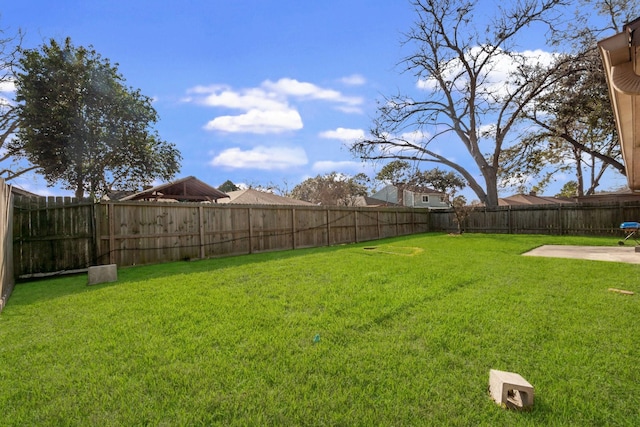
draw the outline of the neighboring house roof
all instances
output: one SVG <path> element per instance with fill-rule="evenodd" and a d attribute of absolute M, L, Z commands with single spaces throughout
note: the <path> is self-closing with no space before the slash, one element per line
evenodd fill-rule
<path fill-rule="evenodd" d="M 539 196 L 530 194 L 529 195 L 521 194 L 517 194 L 515 195 L 503 198 L 499 198 L 498 202 L 499 206 L 534 205 L 559 204 L 575 204 L 575 201 L 573 199 L 558 197 Z"/>
<path fill-rule="evenodd" d="M 191 176 L 171 182 L 153 187 L 131 195 L 122 198 L 123 201 L 132 200 L 154 200 L 191 202 L 214 201 L 229 197 L 228 195 Z"/>
<path fill-rule="evenodd" d="M 111 191 L 102 197 L 102 200 L 121 200 L 126 197 L 129 196 L 133 195 L 137 193 L 136 191 Z"/>
<path fill-rule="evenodd" d="M 631 190 L 627 188 L 619 191 L 607 192 L 599 193 L 587 196 L 578 197 L 577 201 L 581 203 L 606 202 L 619 202 L 636 201 L 640 201 L 640 193 L 631 191 Z"/>
<path fill-rule="evenodd" d="M 396 207 L 401 206 L 396 203 L 391 202 L 382 200 L 367 196 L 359 196 L 356 202 L 356 206 L 379 207 Z"/>
<path fill-rule="evenodd" d="M 241 204 L 272 205 L 295 205 L 314 206 L 314 204 L 301 200 L 279 196 L 274 194 L 253 189 L 247 189 L 243 190 L 233 191 L 227 193 L 229 198 L 221 200 L 218 203 Z"/>

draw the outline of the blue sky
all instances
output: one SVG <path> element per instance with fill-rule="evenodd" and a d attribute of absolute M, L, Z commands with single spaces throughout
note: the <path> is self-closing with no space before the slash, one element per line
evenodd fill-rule
<path fill-rule="evenodd" d="M 416 80 L 396 65 L 409 51 L 401 44 L 403 32 L 409 29 L 415 18 L 411 5 L 405 0 L 329 0 L 319 1 L 277 0 L 139 1 L 22 0 L 4 3 L 0 10 L 0 27 L 11 33 L 20 29 L 26 33 L 24 47 L 36 47 L 51 38 L 61 41 L 70 36 L 75 45 L 92 46 L 103 56 L 118 64 L 127 84 L 154 98 L 160 121 L 156 127 L 162 138 L 176 144 L 184 157 L 179 177 L 193 175 L 215 187 L 229 179 L 236 183 L 259 185 L 275 184 L 289 189 L 310 176 L 336 171 L 352 175 L 361 171 L 373 176 L 382 165 L 365 164 L 351 155 L 345 144 L 364 134 L 369 128 L 381 96 L 416 90 Z M 42 181 L 32 176 L 15 183 L 39 194 L 71 195 L 63 190 L 46 187 Z M 459 145 L 460 156 L 466 155 Z"/>

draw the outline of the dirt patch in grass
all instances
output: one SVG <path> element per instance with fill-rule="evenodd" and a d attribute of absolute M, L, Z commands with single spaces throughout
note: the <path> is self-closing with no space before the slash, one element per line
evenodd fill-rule
<path fill-rule="evenodd" d="M 405 256 L 414 256 L 423 252 L 424 250 L 423 248 L 415 247 L 393 246 L 389 245 L 383 245 L 379 246 L 369 246 L 363 248 L 366 252 Z"/>

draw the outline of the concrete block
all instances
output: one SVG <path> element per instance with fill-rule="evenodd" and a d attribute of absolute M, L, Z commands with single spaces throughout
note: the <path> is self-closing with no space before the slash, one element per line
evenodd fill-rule
<path fill-rule="evenodd" d="M 91 285 L 108 282 L 113 282 L 117 281 L 117 264 L 110 264 L 108 265 L 93 266 L 88 268 L 88 285 Z"/>
<path fill-rule="evenodd" d="M 532 385 L 519 374 L 490 369 L 489 389 L 490 395 L 496 402 L 502 406 L 514 409 L 529 409 L 533 406 L 534 394 L 534 389 Z"/>

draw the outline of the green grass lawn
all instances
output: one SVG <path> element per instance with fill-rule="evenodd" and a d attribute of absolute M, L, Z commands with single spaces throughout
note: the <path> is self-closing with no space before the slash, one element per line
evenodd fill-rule
<path fill-rule="evenodd" d="M 492 425 L 640 425 L 640 265 L 596 261 L 524 257 L 520 254 L 542 244 L 616 245 L 617 239 L 542 236 L 426 234 L 351 245 L 120 269 L 118 282 L 86 287 L 86 274 L 18 284 L 0 318 L 0 426 L 49 425 L 349 425 Z M 535 388 L 534 410 L 522 412 L 501 409 L 486 393 L 491 368 L 521 373 Z M 607 291 L 611 287 L 637 292 L 632 297 Z"/>

